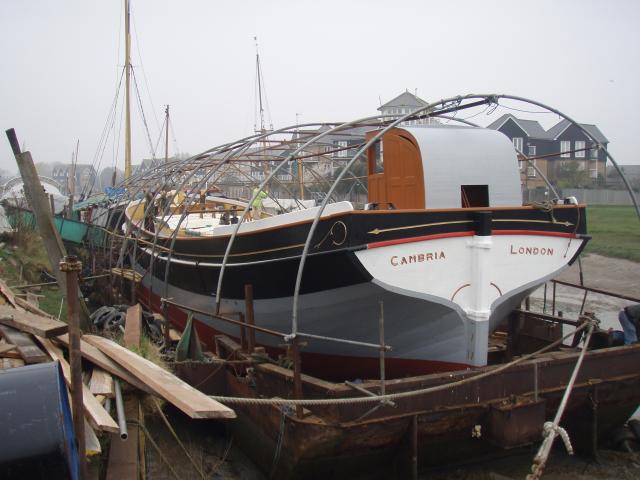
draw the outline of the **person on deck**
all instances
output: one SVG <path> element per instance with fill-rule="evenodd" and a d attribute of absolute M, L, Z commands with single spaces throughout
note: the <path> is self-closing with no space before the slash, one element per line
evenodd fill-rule
<path fill-rule="evenodd" d="M 624 335 L 624 344 L 627 345 L 638 342 L 638 332 L 640 332 L 640 303 L 635 305 L 628 306 L 621 310 L 618 316 L 619 321 L 623 329 Z"/>
<path fill-rule="evenodd" d="M 253 191 L 253 195 L 255 198 L 252 203 L 252 217 L 255 221 L 261 218 L 263 206 L 263 201 L 268 195 L 264 190 L 260 190 L 256 187 Z"/>

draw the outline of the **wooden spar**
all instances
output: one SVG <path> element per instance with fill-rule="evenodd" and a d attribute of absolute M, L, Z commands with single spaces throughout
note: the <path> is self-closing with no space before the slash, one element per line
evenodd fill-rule
<path fill-rule="evenodd" d="M 82 337 L 88 342 L 101 350 L 147 385 L 163 398 L 181 410 L 192 418 L 235 418 L 235 412 L 229 408 L 210 398 L 160 367 L 110 340 L 95 335 L 86 335 Z"/>
<path fill-rule="evenodd" d="M 37 335 L 48 338 L 64 334 L 68 331 L 68 325 L 63 322 L 36 315 L 32 313 L 21 310 L 10 308 L 4 305 L 0 305 L 0 323 L 17 329 L 21 331 Z"/>
<path fill-rule="evenodd" d="M 6 131 L 23 181 L 25 194 L 35 216 L 39 232 L 42 239 L 53 271 L 60 287 L 63 292 L 67 292 L 65 276 L 60 271 L 59 264 L 62 258 L 66 255 L 66 251 L 53 220 L 48 200 L 41 184 L 30 152 L 21 152 L 15 131 L 11 129 Z M 80 324 L 83 329 L 88 329 L 90 325 L 88 317 L 88 311 L 78 289 L 77 290 L 80 301 Z"/>
<path fill-rule="evenodd" d="M 91 425 L 95 428 L 99 430 L 111 432 L 118 432 L 118 426 L 104 408 L 91 393 L 87 387 L 82 384 L 82 403 L 84 410 L 88 417 Z M 61 350 L 57 347 L 49 340 L 36 336 L 36 338 L 47 351 L 53 359 L 60 362 L 65 380 L 68 386 L 71 384 L 71 369 Z"/>
<path fill-rule="evenodd" d="M 10 327 L 4 325 L 0 325 L 0 332 L 7 341 L 15 346 L 21 357 L 26 364 L 43 363 L 49 361 L 49 359 L 45 353 L 39 348 L 34 343 L 29 336 Z"/>

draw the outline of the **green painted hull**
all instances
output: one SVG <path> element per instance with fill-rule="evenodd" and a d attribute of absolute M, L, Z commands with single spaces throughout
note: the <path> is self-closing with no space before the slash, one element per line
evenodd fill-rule
<path fill-rule="evenodd" d="M 60 216 L 54 216 L 54 223 L 63 241 L 79 244 L 88 243 L 95 245 L 102 245 L 105 240 L 105 232 L 100 228 L 76 220 L 64 218 Z M 8 216 L 9 222 L 15 229 L 16 224 L 29 225 L 35 228 L 36 224 L 35 218 L 33 212 L 26 210 L 16 210 Z"/>

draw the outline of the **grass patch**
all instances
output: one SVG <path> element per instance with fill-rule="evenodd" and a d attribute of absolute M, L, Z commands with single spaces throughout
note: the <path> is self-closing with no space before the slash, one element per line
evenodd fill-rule
<path fill-rule="evenodd" d="M 593 237 L 585 249 L 585 253 L 594 253 L 606 256 L 625 259 L 640 262 L 640 222 L 634 208 L 630 206 L 588 206 L 587 211 L 587 232 Z"/>
<path fill-rule="evenodd" d="M 35 230 L 23 227 L 18 234 L 4 236 L 1 240 L 6 245 L 0 251 L 0 276 L 9 286 L 39 283 L 49 280 L 42 275 L 43 270 L 51 273 L 49 261 L 40 236 Z M 60 303 L 64 295 L 56 285 L 43 287 L 34 293 L 43 296 L 39 298 L 39 307 L 51 315 L 57 317 L 60 311 Z M 66 322 L 66 310 L 63 305 L 62 313 L 60 319 Z M 24 293 L 26 290 L 15 290 L 15 293 Z"/>

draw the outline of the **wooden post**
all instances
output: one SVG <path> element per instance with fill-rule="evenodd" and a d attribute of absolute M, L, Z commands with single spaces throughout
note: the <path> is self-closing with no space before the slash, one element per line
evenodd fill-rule
<path fill-rule="evenodd" d="M 8 129 L 6 133 L 14 153 L 24 185 L 24 189 L 27 200 L 33 211 L 38 227 L 39 232 L 42 239 L 53 271 L 60 287 L 63 292 L 68 292 L 66 284 L 66 276 L 60 272 L 60 261 L 67 254 L 59 234 L 55 226 L 48 199 L 40 181 L 30 152 L 21 152 L 16 134 L 13 129 Z M 81 327 L 88 330 L 90 326 L 87 310 L 83 300 L 81 300 L 79 313 Z M 81 298 L 77 287 L 74 295 L 76 299 Z"/>
<path fill-rule="evenodd" d="M 162 314 L 163 318 L 164 348 L 169 348 L 171 345 L 171 341 L 170 332 L 171 324 L 169 320 L 167 309 L 168 309 L 166 302 L 162 302 L 161 307 Z"/>
<path fill-rule="evenodd" d="M 245 307 L 246 321 L 248 325 L 254 326 L 255 324 L 253 302 L 253 289 L 252 285 L 248 284 L 244 286 L 245 292 Z M 255 331 L 253 328 L 249 328 L 248 335 L 248 349 L 249 353 L 252 353 L 256 344 Z"/>
<path fill-rule="evenodd" d="M 49 194 L 49 199 L 51 210 L 52 215 L 55 215 L 55 205 L 54 198 L 53 194 Z"/>
<path fill-rule="evenodd" d="M 294 383 L 294 398 L 297 400 L 302 398 L 301 366 L 299 347 L 299 341 L 297 335 L 293 340 L 291 346 L 291 350 L 293 363 Z M 303 407 L 300 405 L 296 405 L 296 414 L 297 418 L 303 418 Z"/>
<path fill-rule="evenodd" d="M 418 480 L 418 430 L 417 415 L 413 415 L 411 421 L 411 480 Z"/>
<path fill-rule="evenodd" d="M 80 343 L 80 331 L 78 311 L 77 284 L 78 274 L 81 270 L 81 262 L 74 256 L 65 256 L 60 263 L 60 271 L 66 273 L 67 300 L 67 320 L 69 328 L 69 355 L 71 374 L 71 381 L 73 416 L 74 429 L 78 443 L 80 470 L 82 480 L 87 478 L 84 420 L 83 388 Z"/>
<path fill-rule="evenodd" d="M 384 325 L 384 307 L 382 299 L 379 303 L 380 310 L 379 313 L 379 334 L 380 348 L 379 352 L 380 374 L 380 394 L 384 396 L 386 394 L 385 377 L 385 348 Z"/>
<path fill-rule="evenodd" d="M 240 329 L 240 341 L 241 349 L 245 350 L 246 348 L 249 353 L 252 351 L 247 349 L 247 331 L 246 333 L 247 328 L 245 326 L 241 326 Z M 244 324 L 245 322 L 245 318 L 244 314 L 240 312 L 239 315 L 239 321 Z"/>

